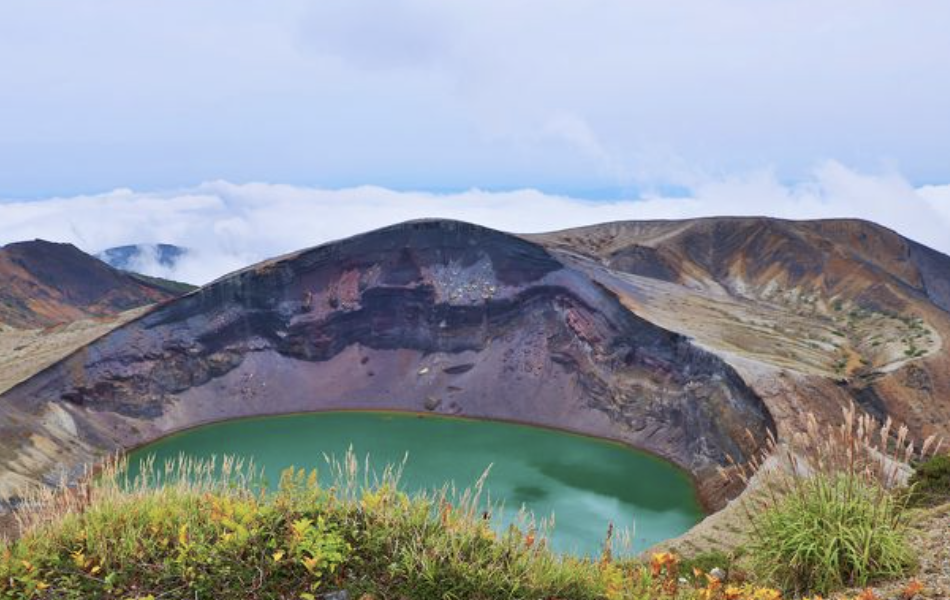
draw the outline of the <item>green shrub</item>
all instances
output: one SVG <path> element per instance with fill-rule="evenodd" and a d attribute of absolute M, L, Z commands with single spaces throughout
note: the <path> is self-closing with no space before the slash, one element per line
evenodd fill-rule
<path fill-rule="evenodd" d="M 912 566 L 912 555 L 906 541 L 906 525 L 900 500 L 879 487 L 856 478 L 820 474 L 800 482 L 795 490 L 778 499 L 776 503 L 762 510 L 754 520 L 750 554 L 757 572 L 789 591 L 826 593 L 845 586 L 862 587 L 875 580 L 901 576 Z"/>
<path fill-rule="evenodd" d="M 680 562 L 677 556 L 663 551 L 646 560 L 614 560 L 608 550 L 598 559 L 563 556 L 550 550 L 542 527 L 536 527 L 529 518 L 499 533 L 479 500 L 481 481 L 472 492 L 406 494 L 398 489 L 398 473 L 388 470 L 380 477 L 358 473 L 357 461 L 352 456 L 332 465 L 330 487 L 321 486 L 315 473 L 287 470 L 277 491 L 260 493 L 254 474 L 243 474 L 231 462 L 217 468 L 182 458 L 177 475 L 147 466 L 141 481 L 124 482 L 121 469 L 107 467 L 95 481 L 85 481 L 77 490 L 47 491 L 27 500 L 17 513 L 26 534 L 13 542 L 0 542 L 0 599 L 37 600 L 204 598 L 316 599 L 331 591 L 346 589 L 352 598 L 507 600 L 780 600 L 781 592 L 731 575 L 728 582 L 703 575 L 692 577 L 693 567 L 706 574 L 716 566 L 729 572 L 732 556 L 711 552 Z M 836 574 L 867 538 L 872 569 L 856 560 L 850 577 L 818 579 L 809 574 L 824 572 L 822 567 L 805 569 L 806 577 L 794 580 L 833 584 L 872 577 L 903 560 L 900 508 L 888 495 L 872 517 L 867 512 L 872 488 L 854 490 L 837 481 L 832 487 L 789 496 L 789 501 L 755 519 L 764 542 L 751 553 L 763 552 L 762 562 L 775 566 L 837 561 Z M 815 548 L 839 548 L 834 557 L 822 558 Z M 825 530 L 840 529 L 836 542 Z M 767 570 L 770 576 L 782 577 L 782 572 Z"/>
<path fill-rule="evenodd" d="M 290 510 L 259 499 L 250 494 L 206 493 L 168 487 L 148 494 L 111 495 L 91 504 L 80 514 L 67 514 L 54 526 L 46 526 L 12 544 L 0 561 L 0 597 L 23 598 L 43 597 L 86 598 L 125 597 L 135 591 L 159 595 L 164 591 L 181 590 L 181 597 L 244 597 L 250 582 L 258 582 L 260 593 L 277 594 L 286 589 L 309 593 L 327 587 L 351 552 L 336 527 L 324 522 L 320 508 Z"/>
<path fill-rule="evenodd" d="M 742 479 L 756 488 L 743 501 L 751 526 L 747 548 L 749 559 L 757 573 L 789 592 L 826 594 L 841 587 L 862 587 L 874 581 L 907 575 L 915 565 L 908 541 L 908 496 L 904 486 L 904 466 L 915 457 L 922 460 L 935 452 L 933 436 L 919 445 L 909 438 L 907 426 L 896 427 L 890 418 L 881 424 L 866 414 L 859 414 L 853 404 L 843 411 L 841 424 L 820 421 L 812 414 L 805 414 L 800 430 L 781 445 L 771 436 L 761 457 L 740 469 Z"/>
<path fill-rule="evenodd" d="M 932 506 L 944 503 L 950 502 L 950 455 L 942 454 L 917 464 L 910 480 L 910 503 L 915 506 Z"/>

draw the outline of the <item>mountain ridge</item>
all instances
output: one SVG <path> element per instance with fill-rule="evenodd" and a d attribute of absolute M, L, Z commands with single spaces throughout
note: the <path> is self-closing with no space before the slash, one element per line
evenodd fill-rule
<path fill-rule="evenodd" d="M 718 470 L 757 451 L 745 428 L 759 440 L 774 427 L 780 437 L 795 433 L 795 415 L 808 410 L 832 421 L 851 400 L 872 412 L 908 422 L 915 433 L 944 432 L 950 419 L 945 341 L 950 335 L 950 317 L 937 303 L 950 277 L 944 254 L 925 252 L 895 233 L 858 222 L 797 222 L 760 219 L 712 219 L 661 223 L 621 222 L 544 234 L 514 235 L 452 220 L 411 221 L 288 254 L 242 269 L 139 317 L 3 395 L 3 408 L 20 419 L 5 434 L 30 438 L 42 451 L 24 454 L 24 448 L 0 448 L 0 465 L 15 475 L 0 483 L 8 493 L 19 483 L 49 475 L 50 465 L 64 459 L 74 467 L 107 451 L 140 443 L 197 423 L 257 414 L 345 408 L 387 408 L 531 422 L 615 439 L 674 460 L 695 475 L 707 506 L 718 507 L 738 490 L 723 488 Z M 31 418 L 44 424 L 29 430 Z"/>
<path fill-rule="evenodd" d="M 808 409 L 835 418 L 821 403 L 809 400 L 808 395 L 826 396 L 835 407 L 852 400 L 882 419 L 887 415 L 908 423 L 921 438 L 932 433 L 946 434 L 950 417 L 947 344 L 950 334 L 945 291 L 950 280 L 950 258 L 871 222 L 856 220 L 795 221 L 758 218 L 712 218 L 670 222 L 621 222 L 526 237 L 589 263 L 588 269 L 608 268 L 615 277 L 604 277 L 638 314 L 699 341 L 743 371 L 747 382 L 765 378 L 763 394 L 797 394 Z M 678 311 L 672 314 L 663 303 L 678 303 Z M 788 389 L 803 386 L 810 391 L 803 393 Z M 793 411 L 793 407 L 776 408 L 772 411 Z"/>
<path fill-rule="evenodd" d="M 4 284 L 0 290 L 0 322 L 19 328 L 50 326 L 88 317 L 108 317 L 130 309 L 171 299 L 174 295 L 161 287 L 132 277 L 86 254 L 71 244 L 63 244 L 37 240 L 7 244 L 0 249 L 0 276 Z"/>

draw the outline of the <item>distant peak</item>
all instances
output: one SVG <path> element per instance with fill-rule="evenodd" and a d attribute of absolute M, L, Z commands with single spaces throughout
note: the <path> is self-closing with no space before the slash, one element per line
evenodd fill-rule
<path fill-rule="evenodd" d="M 116 268 L 129 271 L 148 271 L 155 266 L 167 269 L 173 268 L 185 256 L 191 251 L 187 248 L 167 243 L 144 243 L 126 245 L 109 248 L 94 255 L 99 259 Z M 155 275 L 158 273 L 144 273 L 148 275 Z"/>

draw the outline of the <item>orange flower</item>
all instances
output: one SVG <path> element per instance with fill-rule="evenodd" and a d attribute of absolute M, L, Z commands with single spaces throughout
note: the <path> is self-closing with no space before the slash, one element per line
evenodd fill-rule
<path fill-rule="evenodd" d="M 877 596 L 872 589 L 868 588 L 863 591 L 862 593 L 857 596 L 856 600 L 879 600 L 878 596 Z"/>
<path fill-rule="evenodd" d="M 917 596 L 922 590 L 924 586 L 920 581 L 915 579 L 908 583 L 906 587 L 902 590 L 901 596 L 902 600 L 911 600 Z"/>
<path fill-rule="evenodd" d="M 535 534 L 534 530 L 530 530 L 525 538 L 525 547 L 530 548 L 534 546 L 535 540 Z"/>
<path fill-rule="evenodd" d="M 651 571 L 654 576 L 659 576 L 664 569 L 675 566 L 678 562 L 677 556 L 669 552 L 660 552 L 653 555 L 651 563 Z"/>

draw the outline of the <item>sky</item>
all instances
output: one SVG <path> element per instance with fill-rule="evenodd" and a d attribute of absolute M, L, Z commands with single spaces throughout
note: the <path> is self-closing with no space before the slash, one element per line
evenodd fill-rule
<path fill-rule="evenodd" d="M 665 0 L 267 0 L 11 0 L 0 4 L 0 244 L 35 236 L 72 242 L 92 252 L 120 243 L 176 243 L 198 249 L 205 267 L 175 273 L 198 283 L 247 262 L 406 218 L 447 216 L 521 232 L 610 220 L 725 214 L 763 214 L 788 217 L 857 216 L 872 219 L 950 253 L 950 112 L 950 4 L 944 0 Z"/>

